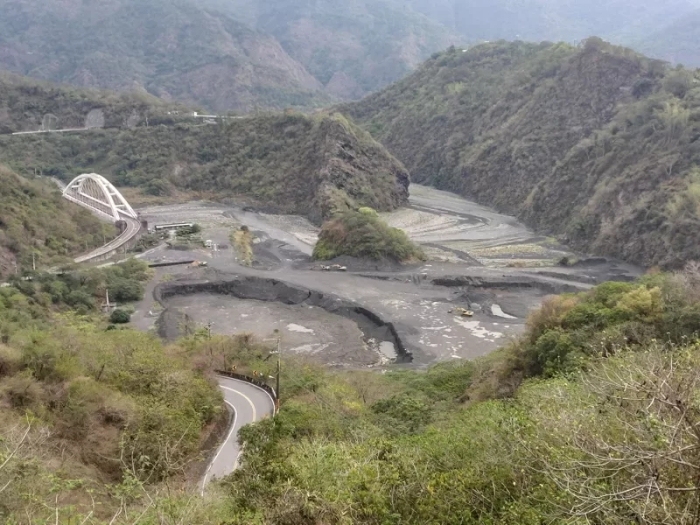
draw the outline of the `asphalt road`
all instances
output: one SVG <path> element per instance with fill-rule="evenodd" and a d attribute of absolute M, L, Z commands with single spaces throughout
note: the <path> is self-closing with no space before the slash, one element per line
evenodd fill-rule
<path fill-rule="evenodd" d="M 129 218 L 124 218 L 126 224 L 126 228 L 123 233 L 116 238 L 105 245 L 89 253 L 76 258 L 74 262 L 78 263 L 87 262 L 98 257 L 102 257 L 106 254 L 119 248 L 133 238 L 140 231 L 141 225 L 139 221 Z"/>
<path fill-rule="evenodd" d="M 233 423 L 224 441 L 217 450 L 216 454 L 210 463 L 202 481 L 201 490 L 203 494 L 208 482 L 214 479 L 223 477 L 234 471 L 238 466 L 238 460 L 242 450 L 238 442 L 238 432 L 244 425 L 272 416 L 274 409 L 274 404 L 270 395 L 262 389 L 245 382 L 225 377 L 219 377 L 218 381 L 226 403 L 235 412 Z"/>

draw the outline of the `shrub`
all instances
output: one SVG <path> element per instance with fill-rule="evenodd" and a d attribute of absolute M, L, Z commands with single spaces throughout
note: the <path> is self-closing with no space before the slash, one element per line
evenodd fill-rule
<path fill-rule="evenodd" d="M 403 231 L 390 227 L 380 219 L 374 210 L 370 208 L 363 208 L 358 211 L 347 211 L 324 223 L 319 236 L 319 240 L 314 250 L 313 255 L 315 259 L 326 260 L 333 259 L 342 255 L 379 260 L 386 259 L 398 262 L 407 262 L 413 260 L 425 260 L 425 255 L 422 249 L 411 241 Z"/>
<path fill-rule="evenodd" d="M 110 316 L 110 322 L 114 324 L 125 324 L 130 322 L 130 314 L 124 310 L 120 309 L 115 309 Z"/>
<path fill-rule="evenodd" d="M 3 382 L 3 391 L 11 406 L 15 408 L 26 408 L 31 407 L 38 403 L 42 395 L 42 389 L 38 382 L 30 376 L 21 375 L 9 378 Z"/>
<path fill-rule="evenodd" d="M 0 344 L 0 377 L 13 375 L 18 371 L 21 365 L 22 357 L 20 352 L 13 348 Z"/>

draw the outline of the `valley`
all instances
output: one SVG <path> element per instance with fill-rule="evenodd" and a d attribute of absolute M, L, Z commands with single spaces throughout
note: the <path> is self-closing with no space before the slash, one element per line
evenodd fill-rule
<path fill-rule="evenodd" d="M 261 280 L 258 292 L 255 283 L 249 283 L 244 298 L 209 292 L 179 293 L 162 301 L 168 312 L 165 331 L 171 338 L 183 334 L 178 328 L 184 315 L 198 328 L 211 324 L 212 333 L 231 334 L 249 332 L 263 340 L 274 341 L 279 333 L 286 353 L 312 356 L 316 360 L 335 367 L 347 368 L 384 366 L 398 357 L 399 362 L 421 367 L 447 359 L 473 359 L 493 351 L 523 331 L 526 318 L 548 295 L 581 290 L 608 279 L 632 280 L 640 270 L 616 261 L 584 260 L 568 268 L 556 265 L 564 256 L 574 261 L 576 256 L 550 239 L 538 236 L 511 217 L 504 216 L 452 194 L 412 184 L 409 206 L 382 215 L 389 224 L 402 225 L 413 240 L 426 246 L 429 261 L 403 268 L 386 263 L 344 259 L 348 272 L 324 272 L 309 258 L 318 229 L 302 217 L 264 214 L 250 209 L 202 202 L 144 208 L 140 213 L 151 224 L 195 222 L 203 227 L 202 236 L 217 245 L 217 251 L 201 248 L 195 250 L 159 248 L 151 251 L 142 259 L 158 263 L 193 260 L 207 261 L 207 268 L 169 267 L 155 269 L 157 278 L 166 286 L 223 283 L 249 277 Z M 345 308 L 333 306 L 330 312 L 306 298 L 309 293 L 331 295 L 368 310 L 386 323 L 391 323 L 407 354 L 397 356 L 392 334 L 362 316 L 345 312 Z M 231 232 L 245 224 L 254 235 L 252 268 L 241 264 L 229 239 Z M 158 321 L 153 298 L 148 296 L 138 309 L 133 323 L 141 329 L 154 329 Z M 295 292 L 272 297 L 266 283 L 277 282 L 295 287 Z M 473 317 L 460 317 L 459 307 L 473 311 Z M 302 299 L 293 296 L 303 290 Z"/>
<path fill-rule="evenodd" d="M 595 2 L 424 0 L 211 0 L 9 1 L 0 7 L 0 67 L 35 78 L 0 73 L 0 522 L 13 524 L 458 525 L 626 524 L 687 525 L 700 523 L 700 146 L 700 72 L 676 67 L 587 35 L 591 31 L 692 61 L 698 0 L 674 0 L 667 5 Z M 521 42 L 546 35 L 577 42 Z M 485 41 L 502 35 L 517 41 Z"/>

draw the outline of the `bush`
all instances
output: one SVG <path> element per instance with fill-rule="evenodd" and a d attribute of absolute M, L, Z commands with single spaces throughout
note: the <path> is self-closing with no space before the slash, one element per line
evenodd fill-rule
<path fill-rule="evenodd" d="M 26 408 L 34 406 L 41 399 L 42 391 L 40 384 L 34 379 L 28 376 L 21 375 L 13 377 L 4 380 L 3 391 L 11 406 L 15 408 Z"/>
<path fill-rule="evenodd" d="M 21 352 L 13 348 L 0 344 L 0 377 L 12 375 L 18 371 L 21 365 L 22 359 Z"/>
<path fill-rule="evenodd" d="M 114 324 L 125 324 L 130 322 L 130 314 L 124 310 L 120 309 L 115 309 L 110 316 L 110 322 Z"/>
<path fill-rule="evenodd" d="M 427 259 L 422 249 L 411 241 L 403 231 L 390 227 L 380 219 L 374 210 L 367 208 L 362 208 L 358 211 L 347 211 L 324 223 L 319 236 L 319 240 L 314 249 L 313 255 L 315 259 L 328 260 L 344 255 L 375 260 L 381 260 L 385 259 L 400 262 L 404 262 Z"/>

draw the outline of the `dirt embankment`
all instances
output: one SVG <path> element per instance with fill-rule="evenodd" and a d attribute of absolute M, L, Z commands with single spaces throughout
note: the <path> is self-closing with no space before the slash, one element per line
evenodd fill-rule
<path fill-rule="evenodd" d="M 228 295 L 241 299 L 252 299 L 271 302 L 278 302 L 289 305 L 303 305 L 319 307 L 328 312 L 348 318 L 355 322 L 363 333 L 366 340 L 374 339 L 393 343 L 397 354 L 397 362 L 411 362 L 413 358 L 412 353 L 408 350 L 399 336 L 393 323 L 385 321 L 379 315 L 356 303 L 337 296 L 282 282 L 275 279 L 246 276 L 238 276 L 228 280 L 206 281 L 188 281 L 161 283 L 154 290 L 154 297 L 165 308 L 158 323 L 159 334 L 166 339 L 173 339 L 180 336 L 180 317 L 177 312 L 168 307 L 168 299 L 172 297 L 204 293 Z"/>

